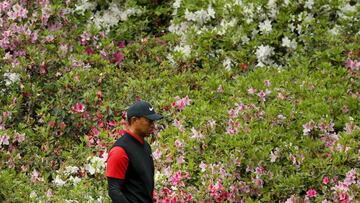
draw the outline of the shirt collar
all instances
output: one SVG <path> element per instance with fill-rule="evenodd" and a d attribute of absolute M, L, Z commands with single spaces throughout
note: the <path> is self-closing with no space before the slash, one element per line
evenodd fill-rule
<path fill-rule="evenodd" d="M 139 137 L 129 130 L 126 130 L 126 133 L 133 137 L 142 144 L 144 144 L 144 141 L 139 138 Z"/>

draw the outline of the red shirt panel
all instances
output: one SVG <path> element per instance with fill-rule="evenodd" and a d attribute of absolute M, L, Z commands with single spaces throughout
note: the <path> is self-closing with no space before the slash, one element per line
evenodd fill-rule
<path fill-rule="evenodd" d="M 108 155 L 106 171 L 106 176 L 108 177 L 120 179 L 125 179 L 126 172 L 128 167 L 128 157 L 125 151 L 122 147 L 118 147 L 118 146 L 111 149 Z"/>

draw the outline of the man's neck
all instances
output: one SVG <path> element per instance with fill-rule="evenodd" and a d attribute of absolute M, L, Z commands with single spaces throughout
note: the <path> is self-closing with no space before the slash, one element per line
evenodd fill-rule
<path fill-rule="evenodd" d="M 135 129 L 131 127 L 127 130 L 129 131 L 135 136 L 141 140 L 144 141 L 144 137 L 140 135 L 140 133 Z"/>

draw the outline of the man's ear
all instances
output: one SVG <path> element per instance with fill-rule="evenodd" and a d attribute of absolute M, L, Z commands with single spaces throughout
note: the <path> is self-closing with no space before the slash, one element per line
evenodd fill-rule
<path fill-rule="evenodd" d="M 134 116 L 132 118 L 131 116 L 130 123 L 128 124 L 132 125 L 138 118 Z"/>

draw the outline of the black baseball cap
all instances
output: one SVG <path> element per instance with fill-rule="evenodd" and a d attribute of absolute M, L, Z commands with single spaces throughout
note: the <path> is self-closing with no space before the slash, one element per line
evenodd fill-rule
<path fill-rule="evenodd" d="M 137 101 L 137 102 L 130 106 L 127 111 L 127 117 L 128 119 L 134 116 L 139 117 L 143 117 L 141 116 L 148 118 L 148 119 L 153 121 L 158 120 L 163 118 L 164 117 L 156 113 L 150 103 L 149 103 L 145 101 Z"/>

